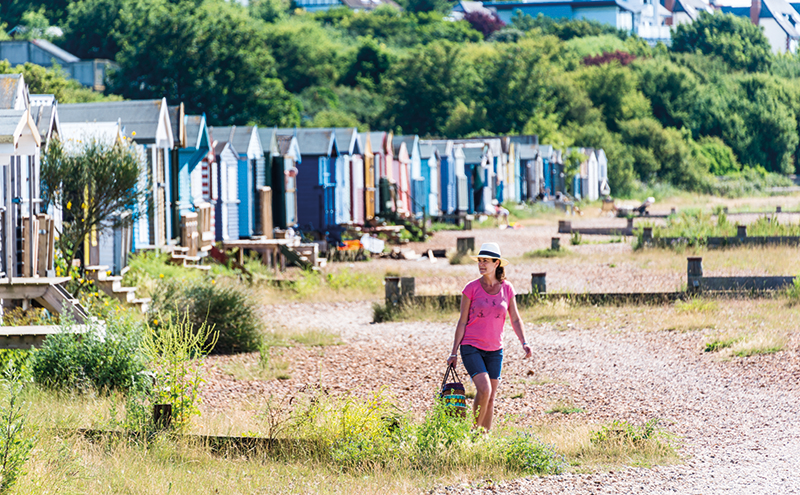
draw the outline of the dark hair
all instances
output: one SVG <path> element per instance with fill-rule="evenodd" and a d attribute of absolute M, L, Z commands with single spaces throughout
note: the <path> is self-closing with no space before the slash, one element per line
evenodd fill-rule
<path fill-rule="evenodd" d="M 495 276 L 497 280 L 502 282 L 505 278 L 505 272 L 504 267 L 500 266 L 496 267 Z"/>

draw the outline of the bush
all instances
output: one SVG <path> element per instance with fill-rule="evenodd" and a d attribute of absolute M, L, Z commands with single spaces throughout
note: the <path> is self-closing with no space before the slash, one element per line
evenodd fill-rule
<path fill-rule="evenodd" d="M 65 326 L 62 332 L 46 338 L 42 347 L 31 355 L 30 360 L 31 373 L 35 382 L 49 388 L 73 391 L 83 391 L 93 389 L 103 392 L 109 392 L 113 390 L 128 391 L 142 377 L 141 373 L 145 368 L 143 359 L 138 351 L 138 346 L 140 339 L 140 327 L 124 320 L 109 321 L 105 333 L 99 325 L 90 325 L 86 334 L 79 335 L 71 332 L 69 326 Z"/>
<path fill-rule="evenodd" d="M 562 456 L 556 453 L 553 447 L 543 443 L 538 438 L 531 434 L 523 432 L 519 432 L 508 441 L 505 449 L 505 458 L 507 466 L 511 469 L 527 474 L 557 474 L 563 471 L 567 461 Z"/>
<path fill-rule="evenodd" d="M 224 286 L 212 280 L 165 282 L 159 285 L 157 292 L 154 296 L 148 318 L 151 325 L 157 328 L 160 322 L 170 321 L 175 322 L 187 317 L 191 328 L 198 329 L 205 324 L 219 335 L 212 352 L 218 354 L 227 354 L 257 351 L 260 341 L 258 321 L 254 305 L 246 292 L 235 286 Z"/>

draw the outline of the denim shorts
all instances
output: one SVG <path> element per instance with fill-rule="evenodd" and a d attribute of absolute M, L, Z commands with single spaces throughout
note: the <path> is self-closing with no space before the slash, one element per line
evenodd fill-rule
<path fill-rule="evenodd" d="M 460 345 L 461 356 L 464 365 L 471 378 L 481 373 L 488 373 L 490 379 L 500 379 L 503 357 L 503 349 L 492 351 L 485 351 L 470 345 Z"/>

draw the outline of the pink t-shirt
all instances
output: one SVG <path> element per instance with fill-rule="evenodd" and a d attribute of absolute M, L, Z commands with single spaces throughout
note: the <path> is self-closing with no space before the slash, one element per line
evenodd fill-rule
<path fill-rule="evenodd" d="M 515 292 L 511 283 L 507 281 L 502 281 L 501 290 L 495 295 L 490 295 L 483 289 L 479 278 L 467 284 L 461 293 L 470 300 L 470 306 L 465 334 L 460 345 L 470 345 L 485 351 L 491 351 L 502 349 L 502 334 L 510 301 L 515 297 Z"/>

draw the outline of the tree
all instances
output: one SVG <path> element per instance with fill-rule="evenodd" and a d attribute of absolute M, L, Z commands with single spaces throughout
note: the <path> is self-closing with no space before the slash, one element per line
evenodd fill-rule
<path fill-rule="evenodd" d="M 636 74 L 632 71 L 615 62 L 598 66 L 588 67 L 578 76 L 594 105 L 601 110 L 608 129 L 612 131 L 617 131 L 623 121 L 647 116 L 650 112 L 648 101 L 638 90 Z"/>
<path fill-rule="evenodd" d="M 402 127 L 403 132 L 425 135 L 438 134 L 445 124 L 458 101 L 464 101 L 468 89 L 474 80 L 470 73 L 470 68 L 461 58 L 461 51 L 457 44 L 441 41 L 411 51 L 408 56 L 393 65 L 389 79 L 389 88 L 387 92 L 392 103 L 388 109 L 396 125 Z"/>
<path fill-rule="evenodd" d="M 718 57 L 723 60 L 734 70 L 763 71 L 768 69 L 772 60 L 771 45 L 760 27 L 755 25 L 747 18 L 739 17 L 732 14 L 708 13 L 702 10 L 697 19 L 691 23 L 679 24 L 676 29 L 672 31 L 672 45 L 671 49 L 675 52 L 690 52 L 698 51 L 704 54 Z"/>
<path fill-rule="evenodd" d="M 654 117 L 660 121 L 664 126 L 679 127 L 687 126 L 694 131 L 693 118 L 694 106 L 697 100 L 697 96 L 699 83 L 696 76 L 691 71 L 672 62 L 663 56 L 650 59 L 637 61 L 633 66 L 639 77 L 639 90 L 649 99 Z"/>
<path fill-rule="evenodd" d="M 145 9 L 155 3 L 149 0 L 141 2 L 134 0 L 80 0 L 69 5 L 65 26 L 64 49 L 83 59 L 99 58 L 114 60 L 120 49 L 120 44 L 124 43 L 128 35 L 128 26 L 122 22 L 123 17 L 136 18 L 147 14 Z"/>
<path fill-rule="evenodd" d="M 406 0 L 406 10 L 410 12 L 439 12 L 445 14 L 449 13 L 452 8 L 452 3 L 448 0 Z"/>
<path fill-rule="evenodd" d="M 273 23 L 286 17 L 290 7 L 290 2 L 287 0 L 257 0 L 250 2 L 249 9 L 251 16 L 269 23 Z"/>
<path fill-rule="evenodd" d="M 351 86 L 360 86 L 370 90 L 374 90 L 380 86 L 383 75 L 390 69 L 392 62 L 392 58 L 389 52 L 375 40 L 372 38 L 362 38 L 361 45 L 357 51 L 355 59 L 342 79 L 340 83 Z"/>
<path fill-rule="evenodd" d="M 479 11 L 472 11 L 464 15 L 464 20 L 468 22 L 475 30 L 483 34 L 485 40 L 492 36 L 491 35 L 505 26 L 505 23 L 497 17 L 494 13 L 490 13 Z"/>
<path fill-rule="evenodd" d="M 58 25 L 62 23 L 66 15 L 68 6 L 72 0 L 5 0 L 0 3 L 0 17 L 12 27 L 14 27 L 22 23 L 23 17 L 26 12 L 44 10 L 50 25 Z"/>
<path fill-rule="evenodd" d="M 274 60 L 271 66 L 286 88 L 293 93 L 298 93 L 309 86 L 332 86 L 340 78 L 347 61 L 344 57 L 346 47 L 333 38 L 328 30 L 311 20 L 296 18 L 273 25 L 270 29 L 264 31 L 266 44 L 266 48 L 270 49 Z"/>
<path fill-rule="evenodd" d="M 141 203 L 145 198 L 136 188 L 140 173 L 140 158 L 134 148 L 128 143 L 105 144 L 97 141 L 87 142 L 81 150 L 67 151 L 58 140 L 53 139 L 42 161 L 42 197 L 46 204 L 60 204 L 64 213 L 63 229 L 58 234 L 58 247 L 66 260 L 72 260 L 81 248 L 88 234 L 95 229 L 101 230 L 111 224 L 114 216 L 133 205 Z"/>
<path fill-rule="evenodd" d="M 106 96 L 101 93 L 85 87 L 76 81 L 69 79 L 59 66 L 48 68 L 29 63 L 12 68 L 7 60 L 2 60 L 0 64 L 0 74 L 23 74 L 30 93 L 35 94 L 53 94 L 59 103 L 77 103 L 120 100 L 120 96 L 112 95 Z"/>
<path fill-rule="evenodd" d="M 248 124 L 291 126 L 299 123 L 299 109 L 295 98 L 287 93 L 277 76 L 275 63 L 265 39 L 263 22 L 251 18 L 243 7 L 223 2 L 207 1 L 195 9 L 188 9 L 182 4 L 173 5 L 157 1 L 138 17 L 132 11 L 124 12 L 121 22 L 130 28 L 116 59 L 121 69 L 113 75 L 110 86 L 112 91 L 130 99 L 165 98 L 174 102 L 183 102 L 190 113 L 205 112 L 211 125 Z"/>

